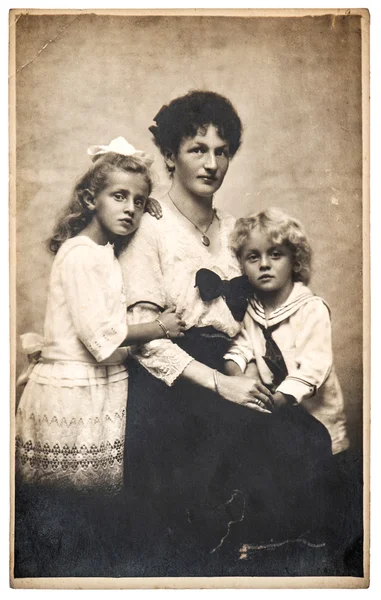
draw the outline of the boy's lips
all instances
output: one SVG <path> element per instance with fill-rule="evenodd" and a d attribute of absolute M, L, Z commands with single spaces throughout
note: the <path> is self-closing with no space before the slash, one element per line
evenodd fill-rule
<path fill-rule="evenodd" d="M 269 274 L 266 274 L 261 276 L 257 279 L 260 280 L 266 280 L 274 278 L 275 277 Z"/>

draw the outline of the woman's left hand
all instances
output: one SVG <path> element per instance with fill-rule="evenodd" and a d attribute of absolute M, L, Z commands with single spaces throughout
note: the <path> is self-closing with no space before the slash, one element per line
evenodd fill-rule
<path fill-rule="evenodd" d="M 145 212 L 148 212 L 149 214 L 159 220 L 162 216 L 162 208 L 160 203 L 155 199 L 151 197 L 149 197 L 146 203 Z"/>

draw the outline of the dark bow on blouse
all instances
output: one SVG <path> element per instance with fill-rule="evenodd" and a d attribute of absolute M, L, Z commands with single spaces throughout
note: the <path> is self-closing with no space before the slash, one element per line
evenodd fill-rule
<path fill-rule="evenodd" d="M 208 302 L 222 296 L 236 321 L 242 321 L 244 317 L 248 304 L 248 300 L 253 291 L 249 282 L 247 276 L 239 276 L 229 280 L 222 280 L 219 275 L 208 269 L 198 269 L 196 274 L 195 285 L 199 290 L 200 296 L 202 300 Z"/>

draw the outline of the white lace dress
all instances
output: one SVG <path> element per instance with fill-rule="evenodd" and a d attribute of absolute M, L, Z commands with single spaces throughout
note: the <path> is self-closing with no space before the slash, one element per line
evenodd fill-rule
<path fill-rule="evenodd" d="M 123 461 L 128 375 L 124 362 L 128 350 L 118 348 L 127 335 L 126 305 L 121 270 L 111 245 L 99 246 L 85 236 L 78 236 L 65 242 L 57 253 L 51 273 L 44 331 L 44 342 L 41 357 L 31 373 L 17 409 L 16 422 L 16 452 L 17 470 L 24 481 L 86 490 L 99 489 L 111 492 L 120 488 L 123 481 Z"/>

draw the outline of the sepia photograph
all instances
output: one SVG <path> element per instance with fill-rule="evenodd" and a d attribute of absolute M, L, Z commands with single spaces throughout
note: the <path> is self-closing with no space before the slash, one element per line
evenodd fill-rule
<path fill-rule="evenodd" d="M 141 9 L 14 9 L 9 14 L 11 346 L 10 453 L 11 486 L 10 577 L 13 588 L 361 588 L 369 586 L 369 18 L 368 9 Z"/>

